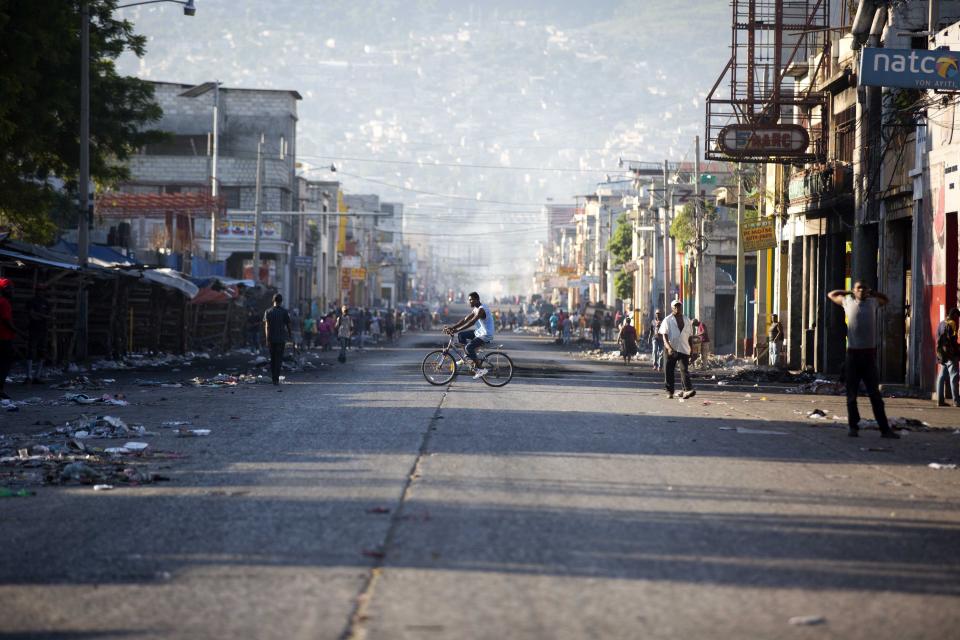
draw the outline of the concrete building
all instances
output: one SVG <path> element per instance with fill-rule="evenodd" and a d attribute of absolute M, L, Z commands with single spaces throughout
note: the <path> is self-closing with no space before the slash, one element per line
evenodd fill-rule
<path fill-rule="evenodd" d="M 226 218 L 218 220 L 216 256 L 212 255 L 210 232 L 213 224 L 209 217 L 168 211 L 129 219 L 129 246 L 136 251 L 201 257 L 211 262 L 225 262 L 226 276 L 253 278 L 254 229 L 258 144 L 262 138 L 262 191 L 261 280 L 290 295 L 298 225 L 287 213 L 298 209 L 297 180 L 295 174 L 298 93 L 294 91 L 215 87 L 210 82 L 210 90 L 188 94 L 192 85 L 154 81 L 155 97 L 165 113 L 157 127 L 170 133 L 169 140 L 143 148 L 127 162 L 131 178 L 118 188 L 122 194 L 210 194 L 213 171 L 213 103 L 217 100 L 217 190 L 226 210 Z M 100 234 L 106 236 L 110 229 L 102 228 Z M 125 221 L 110 220 L 115 225 Z"/>
<path fill-rule="evenodd" d="M 340 302 L 337 246 L 339 219 L 337 208 L 341 192 L 339 181 L 311 181 L 300 176 L 298 190 L 302 212 L 309 214 L 297 218 L 299 243 L 295 265 L 297 298 L 315 301 L 319 309 L 326 310 Z"/>

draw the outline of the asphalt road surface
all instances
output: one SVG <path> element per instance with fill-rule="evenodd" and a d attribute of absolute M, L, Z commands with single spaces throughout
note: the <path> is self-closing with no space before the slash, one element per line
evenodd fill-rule
<path fill-rule="evenodd" d="M 287 384 L 218 389 L 174 389 L 163 403 L 146 393 L 140 410 L 147 424 L 189 416 L 214 433 L 208 438 L 176 439 L 164 434 L 152 445 L 188 455 L 168 465 L 172 482 L 96 493 L 89 487 L 43 487 L 31 498 L 4 499 L 0 505 L 0 639 L 11 638 L 445 638 L 802 638 L 957 638 L 960 621 L 960 471 L 929 469 L 928 462 L 959 457 L 960 437 L 947 430 L 882 441 L 874 430 L 851 440 L 842 427 L 812 426 L 802 415 L 813 405 L 809 397 L 701 385 L 695 399 L 668 402 L 655 375 L 643 367 L 579 360 L 540 337 L 509 335 L 503 342 L 520 367 L 514 381 L 499 390 L 462 376 L 448 387 L 429 387 L 418 370 L 422 355 L 442 341 L 439 335 L 413 334 L 397 346 L 350 355 L 347 363 L 291 377 Z M 830 411 L 844 411 L 841 398 L 813 399 Z"/>

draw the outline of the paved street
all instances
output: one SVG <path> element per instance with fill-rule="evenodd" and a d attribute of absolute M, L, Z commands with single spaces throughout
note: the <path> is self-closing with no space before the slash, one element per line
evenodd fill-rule
<path fill-rule="evenodd" d="M 128 389 L 131 406 L 110 408 L 113 415 L 154 428 L 163 420 L 187 419 L 214 432 L 207 438 L 174 438 L 168 430 L 149 440 L 153 448 L 187 455 L 161 464 L 172 482 L 94 492 L 89 486 L 41 487 L 33 497 L 3 500 L 0 638 L 198 638 L 947 638 L 960 625 L 960 471 L 929 469 L 929 461 L 960 462 L 960 437 L 951 429 L 908 433 L 899 441 L 881 440 L 875 430 L 850 440 L 841 426 L 813 423 L 794 410 L 845 412 L 842 397 L 793 396 L 763 387 L 747 391 L 703 385 L 691 401 L 668 401 L 647 368 L 578 360 L 541 337 L 509 335 L 504 344 L 520 367 L 516 378 L 502 390 L 462 377 L 447 388 L 426 385 L 418 362 L 440 337 L 414 333 L 396 347 L 351 354 L 348 363 L 291 376 L 286 386 L 250 385 L 233 388 Z M 946 425 L 953 417 L 927 401 L 889 400 L 889 412 Z M 40 419 L 77 415 L 75 407 L 27 408 L 3 416 L 5 433 Z M 787 622 L 801 615 L 824 619 L 812 627 Z"/>

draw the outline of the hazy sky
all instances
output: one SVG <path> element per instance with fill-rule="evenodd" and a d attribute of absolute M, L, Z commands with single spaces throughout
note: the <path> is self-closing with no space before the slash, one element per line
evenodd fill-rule
<path fill-rule="evenodd" d="M 311 0 L 197 0 L 197 15 L 189 19 L 176 5 L 155 5 L 122 10 L 150 40 L 145 58 L 122 57 L 119 71 L 150 79 L 191 83 L 219 79 L 228 86 L 298 90 L 305 98 L 299 105 L 298 160 L 315 168 L 337 163 L 338 177 L 350 193 L 379 193 L 383 199 L 405 202 L 410 233 L 471 233 L 468 239 L 443 236 L 444 243 L 485 242 L 499 264 L 512 255 L 529 256 L 541 232 L 538 210 L 545 201 L 570 202 L 575 194 L 590 193 L 606 175 L 617 178 L 617 157 L 651 160 L 692 158 L 693 138 L 703 128 L 703 98 L 729 57 L 729 6 L 726 0 L 578 0 L 461 2 L 437 0 L 325 1 Z M 308 176 L 328 179 L 333 175 L 317 169 Z"/>

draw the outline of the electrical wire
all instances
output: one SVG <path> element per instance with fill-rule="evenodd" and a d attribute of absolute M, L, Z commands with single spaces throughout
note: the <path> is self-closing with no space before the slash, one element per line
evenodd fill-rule
<path fill-rule="evenodd" d="M 309 155 L 300 155 L 296 157 L 307 159 L 335 160 L 359 162 L 416 166 L 422 168 L 439 167 L 444 168 L 461 168 L 542 172 L 576 173 L 629 174 L 629 170 L 617 169 L 577 169 L 538 167 L 493 165 L 462 163 L 454 163 L 419 160 L 415 161 L 395 160 L 341 156 Z"/>

